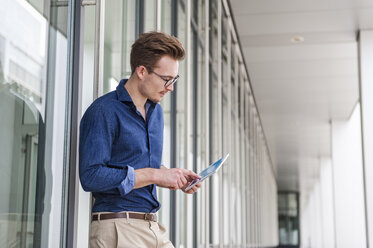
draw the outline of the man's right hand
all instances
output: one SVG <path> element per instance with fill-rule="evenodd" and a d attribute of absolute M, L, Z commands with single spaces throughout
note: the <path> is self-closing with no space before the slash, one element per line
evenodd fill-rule
<path fill-rule="evenodd" d="M 180 189 L 189 181 L 200 178 L 200 176 L 192 171 L 180 168 L 174 168 L 168 169 L 164 167 L 161 168 L 163 169 L 159 170 L 158 169 L 156 181 L 157 186 L 168 188 L 174 190 Z"/>

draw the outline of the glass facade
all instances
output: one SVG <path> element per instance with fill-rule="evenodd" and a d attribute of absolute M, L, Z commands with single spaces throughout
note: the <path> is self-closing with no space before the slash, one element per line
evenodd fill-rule
<path fill-rule="evenodd" d="M 242 54 L 227 2 L 219 0 L 194 1 L 190 0 L 101 0 L 76 2 L 72 1 L 24 0 L 0 0 L 3 6 L 0 10 L 4 20 L 0 24 L 0 106 L 1 118 L 0 141 L 2 145 L 0 218 L 0 247 L 88 247 L 88 234 L 90 221 L 91 195 L 82 190 L 78 182 L 76 149 L 78 134 L 77 127 L 82 114 L 94 99 L 114 89 L 122 78 L 128 78 L 131 73 L 129 58 L 131 46 L 140 33 L 157 29 L 179 37 L 186 50 L 186 59 L 179 64 L 180 79 L 175 86 L 175 92 L 166 96 L 162 102 L 165 123 L 164 134 L 163 164 L 167 167 L 181 167 L 199 172 L 225 154 L 230 153 L 230 157 L 218 173 L 204 182 L 203 186 L 197 194 L 191 195 L 159 188 L 158 195 L 162 207 L 159 213 L 160 221 L 168 228 L 170 237 L 176 247 L 273 247 L 277 245 L 277 191 L 274 173 Z"/>
<path fill-rule="evenodd" d="M 66 155 L 69 147 L 69 139 L 65 136 L 68 129 L 69 81 L 68 73 L 69 47 L 72 43 L 69 39 L 69 15 L 72 7 L 68 4 L 61 6 L 57 6 L 51 1 L 45 0 L 23 1 L 12 1 L 2 0 L 0 12 L 2 19 L 0 26 L 0 110 L 1 115 L 0 128 L 0 155 L 2 159 L 0 179 L 1 183 L 0 198 L 0 247 L 59 247 L 66 224 L 66 217 L 65 213 L 67 199 L 65 195 L 68 180 Z"/>

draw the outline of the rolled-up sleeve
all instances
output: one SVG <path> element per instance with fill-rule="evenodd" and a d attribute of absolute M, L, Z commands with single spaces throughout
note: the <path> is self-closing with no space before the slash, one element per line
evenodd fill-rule
<path fill-rule="evenodd" d="M 81 184 L 84 190 L 90 192 L 103 192 L 117 189 L 122 197 L 132 191 L 135 183 L 135 175 L 134 168 L 128 165 L 110 164 L 112 144 L 116 136 L 118 122 L 115 114 L 102 107 L 99 105 L 93 105 L 88 108 L 81 121 L 80 126 L 79 151 L 79 175 Z"/>
<path fill-rule="evenodd" d="M 127 175 L 125 179 L 123 180 L 118 188 L 121 196 L 123 196 L 127 194 L 134 188 L 135 182 L 135 172 L 133 167 L 128 166 Z"/>

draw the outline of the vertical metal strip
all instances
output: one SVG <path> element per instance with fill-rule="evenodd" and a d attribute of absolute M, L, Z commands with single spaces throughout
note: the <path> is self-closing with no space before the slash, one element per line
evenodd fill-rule
<path fill-rule="evenodd" d="M 136 40 L 139 36 L 139 35 L 143 33 L 144 31 L 144 26 L 145 8 L 145 4 L 144 0 L 136 0 L 136 15 L 135 30 L 135 34 Z"/>
<path fill-rule="evenodd" d="M 209 150 L 209 110 L 211 105 L 209 103 L 210 96 L 209 91 L 209 31 L 210 30 L 209 23 L 209 0 L 205 0 L 204 8 L 205 15 L 205 19 L 203 20 L 205 28 L 204 33 L 205 34 L 204 39 L 204 65 L 205 77 L 204 82 L 205 91 L 204 89 L 205 97 L 204 95 L 205 114 L 201 117 L 205 119 L 205 125 L 201 127 L 204 129 L 205 148 L 204 146 L 205 154 L 205 166 L 207 167 L 210 161 Z M 210 227 L 209 223 L 209 205 L 210 207 L 209 201 L 210 189 L 209 184 L 206 183 L 203 188 L 204 188 L 205 198 L 205 205 L 203 211 L 205 226 L 205 234 L 204 239 L 205 247 L 208 248 L 209 244 L 209 231 Z"/>
<path fill-rule="evenodd" d="M 139 20 L 138 24 L 138 28 L 139 27 L 138 29 L 139 33 L 140 34 L 144 33 L 145 21 L 145 0 L 138 0 L 139 6 L 139 10 L 138 14 L 139 16 L 138 22 Z"/>
<path fill-rule="evenodd" d="M 156 0 L 156 30 L 159 31 L 161 30 L 161 5 L 162 7 L 161 3 L 161 0 Z"/>
<path fill-rule="evenodd" d="M 367 183 L 367 177 L 366 170 L 367 172 L 366 166 L 368 165 L 365 153 L 366 153 L 365 141 L 366 137 L 365 137 L 364 133 L 366 130 L 364 128 L 364 111 L 365 105 L 363 105 L 363 92 L 362 87 L 363 89 L 362 74 L 362 66 L 361 62 L 362 58 L 361 53 L 361 32 L 359 32 L 358 41 L 358 57 L 359 79 L 359 91 L 360 113 L 361 133 L 362 155 L 362 162 L 363 166 L 362 167 L 363 177 L 364 203 L 365 226 L 366 236 L 366 247 L 369 248 L 370 246 L 369 217 L 368 206 Z"/>
<path fill-rule="evenodd" d="M 232 43 L 231 36 L 232 38 L 231 31 L 231 27 L 227 21 L 227 28 L 226 26 L 227 32 L 227 66 L 226 81 L 225 81 L 227 85 L 227 102 L 228 116 L 225 116 L 225 118 L 228 118 L 227 124 L 228 139 L 224 142 L 228 142 L 228 147 L 232 147 L 231 131 L 232 129 L 232 119 L 231 117 L 232 113 L 231 84 L 231 72 L 232 74 L 231 67 L 232 60 L 231 55 L 231 47 Z M 229 216 L 229 221 L 228 234 L 229 244 L 232 244 L 232 241 L 233 213 L 231 204 L 228 204 L 228 210 L 226 214 L 230 215 Z M 230 163 L 231 167 L 228 172 L 228 185 L 231 186 L 232 184 L 232 161 L 234 157 L 233 155 L 231 159 L 230 158 Z M 229 191 L 228 189 L 229 194 L 228 198 L 230 203 L 232 203 L 232 187 L 229 187 Z M 228 20 L 229 20 L 228 17 L 224 17 Z"/>
<path fill-rule="evenodd" d="M 212 57 L 210 61 L 210 57 L 210 31 L 213 32 L 212 14 L 210 12 L 211 1 L 217 1 L 215 0 L 210 0 L 208 4 L 207 3 L 208 8 L 207 13 L 207 25 L 209 28 L 207 32 L 207 39 L 208 43 L 207 52 L 207 62 L 208 66 L 206 74 L 208 74 L 209 78 L 206 82 L 208 86 L 208 91 L 209 97 L 207 106 L 209 106 L 210 110 L 208 114 L 206 114 L 208 120 L 210 120 L 208 124 L 206 124 L 207 128 L 206 132 L 207 132 L 208 136 L 207 141 L 212 147 L 213 145 L 212 137 L 214 136 L 213 130 L 214 131 L 213 123 L 216 118 L 215 115 L 216 113 L 213 114 L 212 107 L 213 106 L 216 112 L 216 106 L 214 106 L 212 101 L 213 93 L 213 77 L 215 61 L 214 62 Z M 208 221 L 209 230 L 208 233 L 208 244 L 214 244 L 214 239 L 213 232 L 217 229 L 213 226 L 214 224 L 213 219 L 215 211 L 216 211 L 216 207 L 209 209 L 211 210 L 207 212 L 209 220 Z M 217 179 L 216 177 L 211 177 L 208 184 L 210 191 L 209 189 L 208 201 L 210 205 L 213 205 L 213 201 L 217 191 L 214 186 Z M 212 158 L 216 157 L 214 146 L 212 149 L 209 149 L 205 152 L 208 153 L 209 159 L 207 160 L 210 165 Z"/>
<path fill-rule="evenodd" d="M 217 60 L 218 66 L 218 75 L 217 98 L 217 106 L 218 104 L 217 113 L 217 129 L 218 127 L 217 133 L 220 135 L 217 135 L 218 143 L 218 156 L 222 155 L 222 114 L 222 56 L 222 24 L 221 26 L 222 20 L 222 4 L 220 0 L 218 0 L 217 5 L 218 11 L 217 9 L 218 32 L 218 53 Z M 218 208 L 220 218 L 218 218 L 219 242 L 219 246 L 222 247 L 224 239 L 224 230 L 223 223 L 224 215 L 223 208 L 224 204 L 223 199 L 223 169 L 220 173 L 219 188 L 219 201 Z"/>
<path fill-rule="evenodd" d="M 177 129 L 176 131 L 177 125 L 177 95 L 175 91 L 171 96 L 171 116 L 170 120 L 171 132 L 170 142 L 171 146 L 171 158 L 170 156 L 171 167 L 176 167 L 177 161 Z M 170 194 L 170 239 L 172 243 L 176 245 L 177 237 L 177 233 L 176 198 L 176 191 L 171 191 Z M 176 0 L 171 2 L 171 15 L 172 13 L 171 20 L 171 35 L 177 36 L 178 16 L 178 1 Z M 177 91 L 177 84 L 174 84 L 174 90 Z"/>
<path fill-rule="evenodd" d="M 192 138 L 192 102 L 191 104 L 192 84 L 193 76 L 191 75 L 192 63 L 192 50 L 191 42 L 192 44 L 191 19 L 191 0 L 186 0 L 186 52 L 186 64 L 187 62 L 186 71 L 186 91 L 185 102 L 184 102 L 186 110 L 185 119 L 185 130 L 184 139 L 186 143 L 184 148 L 185 160 L 185 164 L 188 169 L 192 169 L 192 161 L 189 156 L 191 152 Z M 191 234 L 188 229 L 193 225 L 192 216 L 192 200 L 190 197 L 186 197 L 186 203 L 185 207 L 186 211 L 186 221 L 184 233 L 186 238 L 186 247 L 188 248 L 192 247 L 193 242 L 193 238 L 188 235 L 192 235 Z"/>
<path fill-rule="evenodd" d="M 193 73 L 194 71 L 193 80 L 193 89 L 192 93 L 193 101 L 193 107 L 192 111 L 193 117 L 193 139 L 192 143 L 193 143 L 192 147 L 193 159 L 193 171 L 197 171 L 197 160 L 198 144 L 197 140 L 198 116 L 198 93 L 197 89 L 198 85 L 198 35 L 197 31 L 193 30 L 192 29 L 193 35 L 192 34 L 193 44 L 192 50 L 193 56 L 193 68 L 194 66 Z M 193 193 L 193 247 L 198 247 L 198 234 L 200 229 L 197 222 L 198 220 L 197 212 L 198 208 L 197 200 L 197 195 Z"/>
<path fill-rule="evenodd" d="M 93 95 L 93 99 L 95 99 L 103 94 L 103 65 L 104 43 L 104 14 L 105 0 L 97 0 L 96 5 L 96 10 L 95 31 L 94 54 L 94 80 Z"/>
<path fill-rule="evenodd" d="M 69 71 L 68 94 L 69 98 L 68 103 L 70 115 L 67 119 L 68 132 L 67 132 L 64 140 L 70 142 L 67 159 L 65 166 L 68 166 L 68 192 L 67 196 L 68 198 L 67 209 L 65 218 L 67 218 L 66 233 L 66 240 L 62 240 L 62 243 L 65 243 L 66 247 L 76 247 L 77 241 L 76 232 L 77 234 L 77 218 L 76 218 L 78 206 L 78 187 L 79 183 L 78 178 L 78 156 L 77 152 L 78 146 L 78 130 L 80 98 L 80 87 L 81 77 L 80 70 L 82 53 L 81 55 L 81 9 L 81 5 L 80 1 L 75 1 L 70 4 L 69 8 L 72 14 L 71 22 L 69 24 L 70 33 L 71 37 L 69 45 Z"/>

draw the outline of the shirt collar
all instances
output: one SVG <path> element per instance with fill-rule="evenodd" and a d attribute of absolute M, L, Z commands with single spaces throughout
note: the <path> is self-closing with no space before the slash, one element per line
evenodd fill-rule
<path fill-rule="evenodd" d="M 119 101 L 128 102 L 133 102 L 127 90 L 124 86 L 128 79 L 122 79 L 118 85 L 116 89 L 117 95 Z"/>
<path fill-rule="evenodd" d="M 127 90 L 124 86 L 128 79 L 122 79 L 116 88 L 117 96 L 119 101 L 133 103 L 132 99 Z M 157 104 L 148 99 L 146 103 L 146 105 L 150 104 L 150 106 L 153 106 Z"/>

